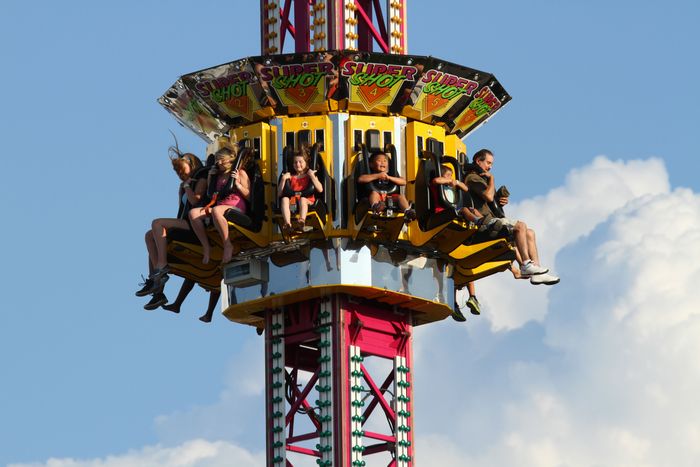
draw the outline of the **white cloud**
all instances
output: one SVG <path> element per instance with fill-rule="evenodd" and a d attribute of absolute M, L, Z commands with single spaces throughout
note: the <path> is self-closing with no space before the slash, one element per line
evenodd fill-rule
<path fill-rule="evenodd" d="M 8 467 L 228 467 L 232 466 L 241 467 L 258 467 L 264 464 L 264 453 L 252 453 L 236 445 L 222 441 L 212 442 L 200 439 L 195 439 L 174 447 L 149 446 L 120 455 L 110 456 L 100 459 L 79 460 L 70 458 L 64 459 L 49 459 L 46 463 L 26 464 L 12 464 Z"/>
<path fill-rule="evenodd" d="M 225 384 L 218 400 L 208 405 L 199 406 L 156 417 L 155 428 L 159 440 L 167 444 L 177 444 L 196 438 L 233 440 L 244 445 L 258 447 L 264 447 L 264 338 L 256 336 L 247 341 L 232 361 L 225 376 Z"/>
<path fill-rule="evenodd" d="M 700 410 L 696 401 L 700 386 L 700 288 L 695 285 L 700 273 L 700 196 L 686 189 L 669 190 L 666 171 L 659 161 L 612 162 L 598 157 L 592 164 L 570 174 L 565 185 L 534 201 L 528 200 L 510 210 L 529 220 L 540 234 L 540 241 L 562 278 L 562 283 L 552 288 L 535 287 L 507 276 L 478 287 L 486 314 L 462 327 L 453 322 L 417 331 L 416 397 L 418 462 L 430 465 L 492 467 L 508 465 L 547 467 L 697 466 L 700 461 Z M 432 393 L 420 382 L 442 380 L 439 392 Z"/>
<path fill-rule="evenodd" d="M 667 172 L 661 159 L 622 161 L 612 161 L 599 155 L 587 166 L 573 170 L 568 174 L 564 185 L 550 190 L 547 194 L 506 206 L 506 212 L 509 217 L 522 220 L 536 232 L 541 263 L 559 272 L 554 255 L 567 245 L 588 234 L 600 223 L 604 221 L 614 212 L 633 200 L 668 192 L 670 188 Z M 538 289 L 546 286 L 533 287 L 526 281 L 518 281 L 514 285 L 511 274 L 500 274 L 477 282 L 477 293 L 487 309 L 500 310 L 491 315 L 490 319 L 496 329 L 518 327 L 530 319 L 541 320 L 547 307 L 547 294 Z M 518 193 L 511 193 L 516 199 Z"/>
<path fill-rule="evenodd" d="M 153 422 L 160 444 L 131 450 L 127 453 L 92 459 L 52 458 L 44 462 L 25 464 L 13 464 L 9 467 L 228 467 L 233 465 L 237 467 L 258 467 L 265 464 L 264 397 L 264 339 L 253 337 L 244 343 L 241 350 L 231 362 L 226 372 L 224 389 L 217 400 L 210 404 L 198 406 L 157 417 Z"/>

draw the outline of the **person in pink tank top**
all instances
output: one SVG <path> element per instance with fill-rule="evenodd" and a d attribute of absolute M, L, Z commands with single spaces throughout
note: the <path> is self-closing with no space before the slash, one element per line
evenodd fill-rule
<path fill-rule="evenodd" d="M 210 204 L 204 207 L 192 209 L 190 213 L 192 228 L 203 247 L 203 264 L 208 264 L 211 250 L 204 223 L 205 217 L 210 216 L 222 239 L 223 245 L 223 252 L 222 263 L 230 262 L 233 252 L 233 246 L 230 241 L 228 222 L 224 215 L 229 209 L 235 209 L 245 214 L 247 209 L 246 203 L 249 199 L 251 192 L 250 180 L 244 168 L 249 161 L 241 161 L 239 170 L 233 170 L 234 162 L 238 154 L 238 145 L 233 146 L 221 148 L 215 155 L 215 164 L 210 171 L 209 184 L 214 184 L 215 190 L 215 195 Z"/>

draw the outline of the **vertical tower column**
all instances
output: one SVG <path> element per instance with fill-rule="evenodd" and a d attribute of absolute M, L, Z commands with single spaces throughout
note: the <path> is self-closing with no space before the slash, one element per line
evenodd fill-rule
<path fill-rule="evenodd" d="M 311 15 L 309 0 L 296 0 L 294 3 L 294 46 L 295 52 L 299 53 L 311 51 L 310 47 Z"/>
<path fill-rule="evenodd" d="M 268 321 L 271 337 L 266 340 L 266 380 L 267 394 L 266 413 L 269 427 L 267 439 L 268 465 L 282 465 L 286 455 L 285 418 L 285 400 L 284 396 L 285 386 L 285 347 L 282 337 L 284 333 L 284 316 L 281 310 L 276 310 L 268 314 Z"/>
<path fill-rule="evenodd" d="M 387 15 L 389 34 L 390 53 L 395 54 L 407 54 L 407 15 L 406 0 L 387 0 L 389 14 Z"/>
<path fill-rule="evenodd" d="M 343 0 L 342 7 L 336 14 L 336 15 L 343 24 L 342 30 L 343 34 L 339 39 L 338 43 L 342 45 L 341 49 L 350 50 L 358 50 L 358 37 L 357 26 L 358 22 L 355 12 L 357 8 L 354 0 Z"/>
<path fill-rule="evenodd" d="M 282 39 L 282 17 L 279 2 L 281 0 L 261 0 L 261 6 L 260 10 L 261 14 L 261 50 L 262 54 L 278 54 L 282 52 L 281 37 Z"/>
<path fill-rule="evenodd" d="M 312 7 L 312 17 L 313 33 L 312 42 L 315 51 L 325 51 L 329 49 L 329 42 L 331 34 L 328 32 L 329 24 L 328 17 L 329 15 L 327 5 L 325 0 L 315 0 L 315 1 Z"/>
<path fill-rule="evenodd" d="M 297 466 L 310 465 L 363 467 L 370 455 L 376 460 L 371 463 L 397 467 L 413 466 L 411 395 L 412 324 L 410 312 L 350 296 L 337 294 L 323 299 L 298 303 L 267 312 L 266 361 L 267 377 L 268 465 Z"/>
<path fill-rule="evenodd" d="M 383 7 L 380 0 L 261 0 L 261 54 L 282 54 L 286 42 L 293 40 L 293 50 L 298 53 L 333 49 L 366 51 L 372 52 L 376 43 L 380 52 L 394 54 L 406 54 L 406 0 L 385 0 Z"/>

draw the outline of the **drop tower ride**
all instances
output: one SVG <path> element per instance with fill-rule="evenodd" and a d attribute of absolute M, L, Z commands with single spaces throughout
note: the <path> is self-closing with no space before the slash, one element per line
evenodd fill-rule
<path fill-rule="evenodd" d="M 407 0 L 260 0 L 261 56 L 248 57 L 181 76 L 158 100 L 180 123 L 206 140 L 208 154 L 235 143 L 250 159 L 251 196 L 246 213 L 227 213 L 232 241 L 237 249 L 231 262 L 221 266 L 221 239 L 211 230 L 212 260 L 208 266 L 201 263 L 201 247 L 190 231 L 169 231 L 168 260 L 171 271 L 211 289 L 222 287 L 223 314 L 231 321 L 265 330 L 266 436 L 267 466 L 413 466 L 415 455 L 413 404 L 413 328 L 447 318 L 453 309 L 455 288 L 508 268 L 514 255 L 506 239 L 486 237 L 457 214 L 467 200 L 443 190 L 431 190 L 430 181 L 448 166 L 459 179 L 467 161 L 464 138 L 511 100 L 494 75 L 433 57 L 407 55 Z M 289 156 L 303 146 L 311 148 L 311 164 L 324 188 L 310 209 L 305 228 L 283 233 L 277 195 L 279 176 L 289 169 Z M 404 193 L 416 210 L 416 219 L 406 218 L 388 197 L 388 210 L 376 214 L 368 205 L 365 188 L 356 179 L 370 171 L 369 160 L 376 152 L 388 155 L 390 174 L 407 180 Z"/>

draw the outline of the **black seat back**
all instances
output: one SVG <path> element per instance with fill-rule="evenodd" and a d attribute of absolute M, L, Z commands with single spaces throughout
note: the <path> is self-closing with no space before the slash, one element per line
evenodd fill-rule
<path fill-rule="evenodd" d="M 255 149 L 246 145 L 241 145 L 239 155 L 234 164 L 234 170 L 244 169 L 248 175 L 250 182 L 250 193 L 249 200 L 245 200 L 247 209 L 245 214 L 235 209 L 231 209 L 226 212 L 225 218 L 231 222 L 256 232 L 260 230 L 265 219 L 266 215 L 266 205 L 264 183 L 260 166 L 260 155 Z M 241 167 L 242 163 L 248 157 L 249 161 L 245 167 Z"/>
<path fill-rule="evenodd" d="M 332 184 L 323 158 L 320 153 L 323 151 L 323 147 L 322 143 L 318 142 L 311 147 L 311 166 L 316 172 L 316 176 L 323 188 L 323 191 L 321 195 L 317 196 L 313 207 L 317 212 L 320 218 L 325 221 L 326 216 L 328 212 L 328 207 L 333 205 Z"/>
<path fill-rule="evenodd" d="M 389 165 L 388 176 L 398 177 L 396 162 L 396 148 L 392 145 L 388 145 L 386 151 L 382 151 L 378 149 L 370 151 L 366 145 L 362 145 L 361 154 L 358 158 L 356 165 L 355 180 L 360 176 L 366 174 L 371 174 L 372 172 L 370 165 L 371 158 L 376 154 L 382 153 L 387 155 Z M 374 181 L 367 183 L 357 183 L 356 192 L 358 198 L 357 201 L 368 197 L 372 191 L 381 192 L 388 194 L 397 194 L 400 190 L 399 186 L 390 182 L 385 182 L 381 184 Z"/>
<path fill-rule="evenodd" d="M 253 153 L 248 166 L 244 168 L 249 175 L 251 187 L 251 195 L 248 204 L 248 208 L 247 215 L 253 220 L 249 230 L 259 231 L 266 216 L 266 208 L 265 191 L 264 182 L 260 165 L 260 153 L 252 148 L 245 148 L 244 151 L 251 151 Z"/>
<path fill-rule="evenodd" d="M 179 190 L 180 197 L 178 205 L 177 219 L 187 219 L 188 213 L 193 207 L 202 206 L 209 201 L 205 199 L 201 199 L 197 205 L 198 206 L 192 206 L 189 201 L 182 203 L 182 190 Z M 194 180 L 198 181 L 203 178 L 205 179 L 207 178 L 209 167 L 200 167 L 193 172 L 190 177 Z"/>
<path fill-rule="evenodd" d="M 283 148 L 282 157 L 282 169 L 280 172 L 278 179 L 278 186 L 280 185 L 282 176 L 285 173 L 290 172 L 291 168 L 291 161 L 293 157 L 294 151 L 293 146 L 288 145 Z M 292 190 L 290 185 L 286 181 L 285 184 L 281 191 L 283 196 L 289 197 L 294 196 L 294 192 Z"/>
<path fill-rule="evenodd" d="M 463 207 L 463 196 L 464 192 L 460 189 L 450 190 L 447 186 L 441 185 L 438 190 L 437 202 L 446 209 L 453 209 L 457 211 Z M 436 162 L 436 176 L 442 176 L 443 170 L 442 165 L 445 164 L 452 167 L 453 175 L 454 180 L 462 181 L 462 174 L 461 167 L 456 158 L 449 156 L 443 155 L 435 158 Z"/>
<path fill-rule="evenodd" d="M 415 208 L 419 225 L 423 230 L 427 230 L 456 218 L 466 199 L 463 191 L 457 188 L 453 190 L 443 185 L 432 185 L 432 179 L 442 176 L 442 164 L 450 165 L 453 170 L 453 179 L 461 180 L 461 168 L 458 162 L 454 157 L 435 154 L 427 150 L 421 152 L 415 183 L 415 191 L 416 195 Z M 441 212 L 435 213 L 438 206 L 445 208 Z"/>
<path fill-rule="evenodd" d="M 420 159 L 415 179 L 415 196 L 414 207 L 420 227 L 424 230 L 427 230 L 427 223 L 434 210 L 433 201 L 430 190 L 430 185 L 435 173 L 435 166 L 432 154 L 425 151 L 420 152 Z"/>

